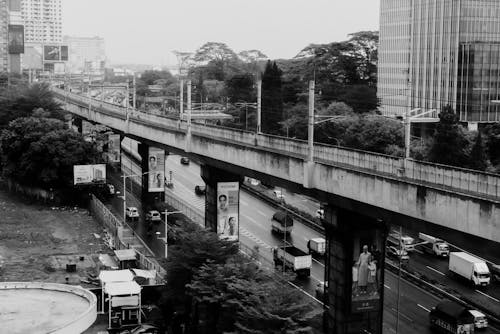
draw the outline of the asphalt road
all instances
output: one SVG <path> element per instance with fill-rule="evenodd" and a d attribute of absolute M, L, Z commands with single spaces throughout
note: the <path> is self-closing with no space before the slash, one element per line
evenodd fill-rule
<path fill-rule="evenodd" d="M 271 218 L 277 209 L 241 190 L 240 195 L 240 242 L 249 249 L 258 248 L 262 263 L 269 267 L 273 266 L 271 249 L 275 246 L 282 245 L 284 240 L 271 232 Z M 400 284 L 399 319 L 399 333 L 430 333 L 428 326 L 428 311 L 441 300 L 424 291 L 402 280 Z M 181 198 L 188 201 L 200 210 L 204 211 L 204 197 L 194 194 L 194 186 L 205 184 L 200 176 L 200 167 L 192 162 L 188 165 L 180 165 L 180 156 L 172 155 L 166 159 L 167 179 L 171 170 L 174 186 L 172 192 Z M 398 279 L 390 272 L 386 271 L 384 289 L 384 333 L 396 333 Z M 314 259 L 310 279 L 292 281 L 308 294 L 314 297 L 314 290 L 318 282 L 324 280 L 324 266 L 321 259 Z M 312 238 L 319 237 L 319 233 L 295 221 L 291 236 L 286 241 L 303 250 L 307 250 L 307 241 Z M 304 196 L 291 194 L 283 190 L 287 202 L 300 208 L 314 215 L 320 204 Z M 426 267 L 432 268 L 441 260 L 429 258 L 425 255 L 416 254 L 411 260 L 411 264 L 420 270 L 436 275 L 443 276 Z M 152 244 L 152 248 L 158 255 L 163 254 L 163 242 L 159 241 L 145 230 L 143 221 L 136 222 L 137 232 L 143 239 Z M 138 199 L 131 194 L 127 194 L 127 201 L 142 210 Z M 153 234 L 157 231 L 164 234 L 164 223 L 154 227 Z M 115 175 L 114 183 L 120 191 L 122 181 L 118 182 Z M 115 205 L 118 209 L 122 203 L 120 199 Z M 490 329 L 484 333 L 498 333 L 494 330 Z M 488 298 L 478 293 L 481 297 Z"/>

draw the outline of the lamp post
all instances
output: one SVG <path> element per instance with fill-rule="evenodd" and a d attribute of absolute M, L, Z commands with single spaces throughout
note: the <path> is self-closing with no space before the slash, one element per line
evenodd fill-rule
<path fill-rule="evenodd" d="M 161 232 L 156 232 L 157 237 L 159 240 L 163 239 L 165 248 L 165 258 L 169 257 L 168 256 L 168 215 L 172 214 L 181 213 L 183 212 L 179 211 L 172 211 L 168 212 L 167 208 L 164 213 L 165 215 L 165 234 L 164 238 L 160 238 Z"/>
<path fill-rule="evenodd" d="M 123 220 L 125 224 L 126 222 L 126 179 L 132 177 L 137 177 L 146 175 L 152 173 L 150 172 L 144 172 L 146 173 L 138 174 L 134 174 L 124 175 L 122 176 L 123 180 Z"/>

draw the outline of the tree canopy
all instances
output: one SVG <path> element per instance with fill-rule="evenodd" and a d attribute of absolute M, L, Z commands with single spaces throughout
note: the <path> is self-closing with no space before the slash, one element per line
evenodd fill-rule
<path fill-rule="evenodd" d="M 284 119 L 281 75 L 282 73 L 275 62 L 268 61 L 264 72 L 262 76 L 262 110 L 261 114 L 262 120 L 262 132 L 273 134 L 280 134 L 280 122 Z"/>
<path fill-rule="evenodd" d="M 45 188 L 63 188 L 73 185 L 73 166 L 97 162 L 98 153 L 93 144 L 86 142 L 81 135 L 67 128 L 63 122 L 55 119 L 30 117 L 16 119 L 9 124 L 7 128 L 3 130 L 0 136 L 0 146 L 2 157 L 3 174 L 25 185 L 38 186 Z"/>

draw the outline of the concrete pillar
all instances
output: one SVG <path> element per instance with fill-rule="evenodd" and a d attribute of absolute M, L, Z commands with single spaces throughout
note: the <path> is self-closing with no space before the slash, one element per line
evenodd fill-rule
<path fill-rule="evenodd" d="M 216 233 L 221 233 L 217 230 L 218 222 L 218 204 L 219 200 L 218 197 L 222 194 L 228 195 L 228 192 L 223 192 L 221 187 L 227 186 L 231 189 L 228 197 L 232 199 L 227 198 L 228 201 L 237 197 L 238 205 L 237 211 L 235 215 L 238 223 L 239 221 L 239 187 L 243 181 L 243 177 L 218 168 L 206 165 L 201 165 L 201 174 L 202 178 L 206 184 L 205 205 L 205 227 Z M 237 185 L 237 192 L 233 191 Z M 218 190 L 218 184 L 219 186 L 219 193 Z"/>
<path fill-rule="evenodd" d="M 379 220 L 361 215 L 355 212 L 337 208 L 329 204 L 325 209 L 324 225 L 327 244 L 325 279 L 329 286 L 325 292 L 325 305 L 329 305 L 329 309 L 325 309 L 325 333 L 350 334 L 368 332 L 374 334 L 382 334 L 383 294 L 385 247 L 385 240 L 388 230 L 386 224 Z M 369 259 L 377 259 L 376 270 L 366 265 Z M 364 245 L 368 246 L 367 254 L 363 252 Z M 376 274 L 370 278 L 370 273 Z"/>
<path fill-rule="evenodd" d="M 145 212 L 149 210 L 157 208 L 158 203 L 164 203 L 165 199 L 165 186 L 164 182 L 165 178 L 165 159 L 166 155 L 164 150 L 150 146 L 141 142 L 138 146 L 138 152 L 141 157 L 141 172 L 145 175 L 142 175 L 142 186 L 141 199 L 143 207 L 143 211 Z M 151 178 L 155 181 L 157 177 L 162 180 L 159 184 L 155 184 L 153 189 L 151 186 Z M 151 155 L 155 155 L 154 164 L 155 164 L 154 171 L 150 166 L 150 160 Z M 152 190 L 157 189 L 159 190 Z"/>

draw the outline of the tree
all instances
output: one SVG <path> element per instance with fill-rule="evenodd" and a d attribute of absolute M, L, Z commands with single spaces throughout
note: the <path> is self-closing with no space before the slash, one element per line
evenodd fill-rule
<path fill-rule="evenodd" d="M 266 133 L 275 134 L 280 134 L 280 122 L 284 119 L 283 114 L 283 102 L 282 93 L 281 72 L 275 62 L 267 61 L 266 68 L 262 76 L 262 131 Z"/>
<path fill-rule="evenodd" d="M 469 165 L 468 166 L 469 168 L 478 170 L 485 171 L 488 165 L 484 147 L 481 134 L 479 130 L 478 132 L 471 150 Z"/>
<path fill-rule="evenodd" d="M 157 80 L 161 80 L 162 79 L 166 80 L 165 84 L 168 84 L 176 81 L 172 74 L 167 70 L 158 71 L 156 70 L 145 70 L 141 75 L 140 79 L 147 85 L 154 85 Z"/>
<path fill-rule="evenodd" d="M 451 106 L 446 105 L 439 114 L 439 118 L 440 120 L 436 127 L 431 148 L 429 154 L 429 160 L 433 162 L 461 167 L 466 166 L 468 162 L 468 156 L 467 151 L 469 144 L 462 129 L 458 123 L 458 118 Z"/>
<path fill-rule="evenodd" d="M 500 165 L 500 123 L 495 123 L 486 126 L 484 130 L 486 146 L 487 154 L 488 152 L 489 159 L 493 165 Z"/>
<path fill-rule="evenodd" d="M 25 185 L 39 186 L 46 189 L 53 188 L 66 188 L 73 185 L 73 166 L 97 162 L 99 155 L 93 144 L 86 142 L 80 134 L 66 128 L 63 122 L 55 119 L 45 118 L 19 118 L 11 122 L 7 128 L 3 130 L 0 139 L 0 147 L 2 155 L 3 176 L 11 178 Z"/>
<path fill-rule="evenodd" d="M 216 42 L 208 42 L 199 48 L 195 53 L 193 57 L 194 61 L 198 62 L 202 65 L 207 65 L 214 68 L 214 77 L 206 77 L 210 79 L 224 80 L 226 75 L 225 70 L 229 62 L 233 62 L 238 59 L 236 53 L 231 49 L 224 43 Z"/>
<path fill-rule="evenodd" d="M 48 84 L 43 83 L 41 84 L 34 84 L 30 86 L 24 85 L 18 85 L 10 90 L 4 90 L 0 96 L 1 103 L 0 114 L 0 128 L 6 127 L 10 121 L 20 117 L 28 117 L 32 115 L 34 111 L 41 108 L 52 118 L 63 120 L 64 118 L 60 104 L 55 101 L 52 93 Z"/>
<path fill-rule="evenodd" d="M 235 75 L 225 82 L 227 96 L 231 103 L 242 102 L 256 102 L 256 97 L 254 85 L 254 76 L 250 73 L 245 73 L 243 74 Z"/>

